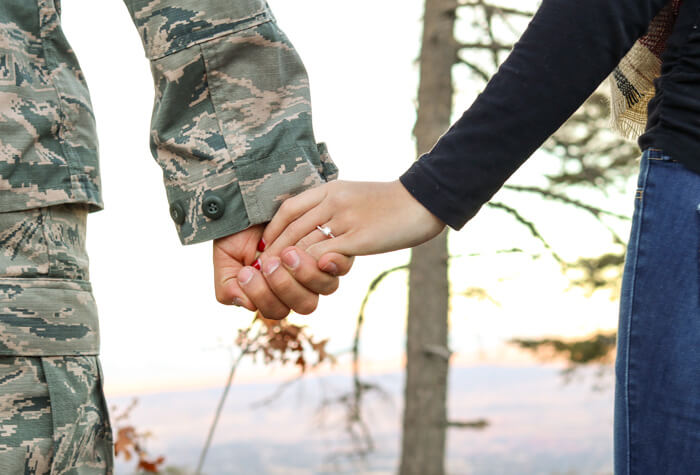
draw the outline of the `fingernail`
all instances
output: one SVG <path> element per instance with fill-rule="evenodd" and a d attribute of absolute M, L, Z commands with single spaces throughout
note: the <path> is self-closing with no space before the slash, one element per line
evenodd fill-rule
<path fill-rule="evenodd" d="M 235 306 L 239 307 L 243 307 L 244 305 L 242 299 L 238 298 L 240 297 L 235 297 L 233 300 L 232 304 Z"/>
<path fill-rule="evenodd" d="M 300 260 L 298 253 L 293 250 L 283 254 L 282 259 L 285 264 L 286 265 L 294 270 L 299 264 Z"/>
<path fill-rule="evenodd" d="M 259 252 L 263 252 L 265 250 L 266 246 L 265 240 L 261 238 L 261 240 L 259 241 L 257 249 Z"/>
<path fill-rule="evenodd" d="M 332 275 L 335 276 L 338 274 L 338 269 L 336 264 L 332 262 L 330 262 L 325 265 L 324 265 L 322 269 L 323 271 Z"/>
<path fill-rule="evenodd" d="M 261 270 L 261 263 L 260 259 L 256 259 L 252 266 L 253 267 L 258 270 Z"/>
<path fill-rule="evenodd" d="M 252 279 L 254 275 L 254 274 L 253 270 L 249 267 L 244 267 L 240 272 L 238 276 L 238 280 L 241 285 L 245 285 L 249 283 Z"/>
<path fill-rule="evenodd" d="M 263 271 L 265 275 L 269 275 L 273 273 L 279 267 L 280 263 L 279 259 L 275 258 L 270 258 L 272 259 L 267 260 L 264 265 Z"/>

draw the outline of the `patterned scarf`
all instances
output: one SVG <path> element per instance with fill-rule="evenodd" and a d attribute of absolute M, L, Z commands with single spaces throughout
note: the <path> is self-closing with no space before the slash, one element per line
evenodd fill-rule
<path fill-rule="evenodd" d="M 661 73 L 661 57 L 678 15 L 682 0 L 670 0 L 668 5 L 663 8 L 652 21 L 646 34 L 640 38 L 618 65 L 610 76 L 612 127 L 626 137 L 634 140 L 644 132 L 647 119 L 647 106 L 649 101 L 655 94 L 655 88 L 653 82 Z"/>

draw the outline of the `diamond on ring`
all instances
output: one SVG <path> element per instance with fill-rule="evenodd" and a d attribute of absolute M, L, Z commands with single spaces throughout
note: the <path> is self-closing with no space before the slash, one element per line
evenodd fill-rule
<path fill-rule="evenodd" d="M 327 237 L 334 238 L 335 238 L 329 226 L 317 226 L 317 229 Z"/>

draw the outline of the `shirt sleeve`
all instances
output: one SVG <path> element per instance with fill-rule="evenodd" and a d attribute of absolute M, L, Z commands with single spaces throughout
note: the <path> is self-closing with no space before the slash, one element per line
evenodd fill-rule
<path fill-rule="evenodd" d="M 435 215 L 452 228 L 459 229 L 486 203 L 531 154 L 570 117 L 612 71 L 626 53 L 646 31 L 651 21 L 668 0 L 588 0 L 581 2 L 569 0 L 545 0 L 511 53 L 469 109 L 438 141 L 431 151 L 418 159 L 399 179 L 413 196 Z"/>
<path fill-rule="evenodd" d="M 191 244 L 229 235 L 270 220 L 284 199 L 337 177 L 337 169 L 331 160 L 324 144 L 317 144 L 313 134 L 308 77 L 302 62 L 291 43 L 280 29 L 265 0 L 125 0 L 150 62 L 155 85 L 155 95 L 150 136 L 151 152 L 162 169 L 171 215 L 183 244 Z"/>

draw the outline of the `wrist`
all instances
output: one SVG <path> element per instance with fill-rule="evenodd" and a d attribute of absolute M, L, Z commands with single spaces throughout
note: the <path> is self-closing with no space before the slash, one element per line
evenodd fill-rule
<path fill-rule="evenodd" d="M 401 181 L 398 179 L 390 183 L 399 202 L 406 203 L 406 207 L 427 229 L 438 229 L 437 233 L 442 230 L 446 225 L 442 220 L 435 215 L 426 207 L 405 187 Z"/>

